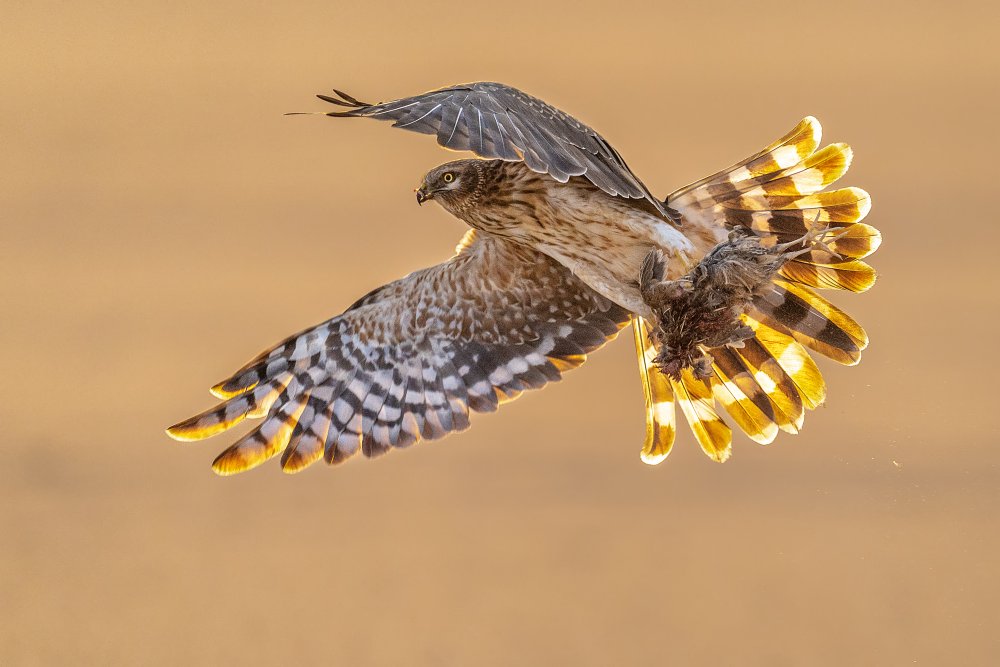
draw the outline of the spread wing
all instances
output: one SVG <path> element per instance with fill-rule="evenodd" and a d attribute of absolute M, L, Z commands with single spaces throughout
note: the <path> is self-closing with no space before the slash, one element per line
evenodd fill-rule
<path fill-rule="evenodd" d="M 361 102 L 342 92 L 334 90 L 338 97 L 319 95 L 319 99 L 351 109 L 343 112 L 330 112 L 326 115 L 338 117 L 365 117 L 394 122 L 394 126 L 417 132 L 436 135 L 439 144 L 452 150 L 468 150 L 483 158 L 523 162 L 535 172 L 548 174 L 558 181 L 565 182 L 572 176 L 583 176 L 609 195 L 646 200 L 661 216 L 668 217 L 664 204 L 655 198 L 604 138 L 582 122 L 543 101 L 512 87 L 493 82 L 480 82 L 455 86 L 393 101 L 375 104 Z"/>
<path fill-rule="evenodd" d="M 583 363 L 587 354 L 611 339 L 629 321 L 629 313 L 596 293 L 547 256 L 488 235 L 469 232 L 451 259 L 376 289 L 339 316 L 292 336 L 257 357 L 211 391 L 225 401 L 216 407 L 171 427 L 167 432 L 177 440 L 199 440 L 224 431 L 247 418 L 260 418 L 259 425 L 222 453 L 212 465 L 219 474 L 233 474 L 256 466 L 280 453 L 283 470 L 294 473 L 323 457 L 330 463 L 341 462 L 360 450 L 368 457 L 468 428 L 470 411 L 491 413 L 504 401 L 559 379 L 562 373 Z"/>

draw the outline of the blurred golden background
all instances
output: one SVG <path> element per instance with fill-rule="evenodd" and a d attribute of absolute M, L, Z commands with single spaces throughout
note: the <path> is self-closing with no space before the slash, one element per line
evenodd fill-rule
<path fill-rule="evenodd" d="M 997 9 L 968 3 L 538 3 L 405 2 L 6 3 L 0 12 L 0 192 L 4 463 L 0 467 L 0 665 L 73 664 L 640 665 L 996 664 L 998 424 L 992 411 L 999 331 L 994 241 L 998 95 Z M 313 95 L 335 86 L 363 99 L 389 99 L 471 80 L 503 80 L 562 107 L 604 133 L 655 192 L 664 194 L 756 151 L 810 113 L 823 121 L 826 141 L 849 141 L 857 156 L 844 184 L 868 188 L 885 242 L 872 259 L 882 278 L 869 294 L 834 297 L 869 330 L 873 343 L 856 369 L 821 361 L 831 391 L 826 407 L 808 416 L 804 433 L 763 448 L 742 438 L 725 466 L 705 459 L 684 427 L 669 461 L 653 469 L 638 462 L 644 415 L 630 336 L 624 335 L 563 382 L 475 420 L 470 432 L 379 459 L 285 477 L 275 463 L 229 480 L 213 476 L 208 464 L 233 437 L 186 445 L 169 441 L 162 428 L 212 404 L 206 388 L 276 340 L 336 313 L 374 286 L 447 257 L 465 229 L 438 207 L 417 208 L 412 193 L 424 171 L 452 157 L 427 138 L 371 122 L 281 116 L 285 111 L 326 109 Z"/>

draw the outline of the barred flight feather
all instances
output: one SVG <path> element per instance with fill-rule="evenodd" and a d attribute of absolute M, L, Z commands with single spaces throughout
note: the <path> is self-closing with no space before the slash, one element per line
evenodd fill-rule
<path fill-rule="evenodd" d="M 290 373 L 282 373 L 263 385 L 257 383 L 243 392 L 231 394 L 227 400 L 213 408 L 172 426 L 167 432 L 175 439 L 182 441 L 194 441 L 203 439 L 227 430 L 247 418 L 257 418 L 265 416 L 294 378 Z"/>
<path fill-rule="evenodd" d="M 831 237 L 787 261 L 767 289 L 760 291 L 742 320 L 753 334 L 739 347 L 710 348 L 710 376 L 704 379 L 685 368 L 676 381 L 658 370 L 648 322 L 634 316 L 633 330 L 646 410 L 646 435 L 640 458 L 653 465 L 669 456 L 676 434 L 675 402 L 679 405 L 702 450 L 722 463 L 732 454 L 732 431 L 717 411 L 718 405 L 749 438 L 764 445 L 773 441 L 779 430 L 795 433 L 802 429 L 805 411 L 823 404 L 827 387 L 809 349 L 844 364 L 856 364 L 869 341 L 860 324 L 812 290 L 829 288 L 862 293 L 874 285 L 876 273 L 864 260 L 880 246 L 881 235 L 864 221 L 872 205 L 868 193 L 855 186 L 826 191 L 848 171 L 854 155 L 848 144 L 836 143 L 820 148 L 821 128 L 816 118 L 806 117 L 792 131 L 745 160 L 672 193 L 664 202 L 654 199 L 604 139 L 571 117 L 505 85 L 481 83 L 455 87 L 378 105 L 368 105 L 342 93 L 322 99 L 351 110 L 331 113 L 391 120 L 398 127 L 434 135 L 447 147 L 518 162 L 563 182 L 578 174 L 608 194 L 648 200 L 661 216 L 681 215 L 680 230 L 743 226 L 762 238 L 765 245 L 793 244 L 827 230 Z M 199 440 L 225 431 L 250 418 L 263 421 L 220 455 L 212 466 L 221 475 L 250 469 L 279 454 L 283 471 L 298 472 L 321 458 L 336 465 L 360 452 L 369 457 L 469 428 L 470 412 L 491 412 L 524 392 L 554 382 L 614 336 L 630 320 L 630 313 L 598 294 L 549 257 L 482 232 L 468 232 L 449 261 L 371 291 L 340 316 L 291 336 L 258 356 L 210 391 L 224 402 L 167 430 L 177 440 Z"/>
<path fill-rule="evenodd" d="M 262 423 L 222 453 L 212 467 L 223 476 L 250 469 L 279 454 L 284 472 L 298 472 L 321 458 L 334 465 L 362 452 L 367 458 L 468 428 L 470 412 L 492 412 L 501 403 L 560 379 L 562 372 L 582 364 L 588 355 L 614 337 L 629 320 L 628 312 L 589 289 L 570 272 L 546 256 L 483 233 L 465 236 L 454 258 L 371 292 L 340 316 L 292 336 L 258 356 L 212 390 L 225 400 L 220 406 L 171 427 L 167 432 L 178 440 L 198 440 L 225 431 L 246 418 L 263 417 Z"/>
<path fill-rule="evenodd" d="M 319 387 L 312 391 L 309 401 L 294 430 L 287 446 L 282 454 L 281 461 L 282 469 L 287 472 L 296 472 L 308 466 L 322 457 L 326 440 L 332 421 L 332 402 L 334 387 L 328 385 Z"/>
<path fill-rule="evenodd" d="M 220 454 L 213 463 L 213 470 L 220 475 L 229 475 L 256 467 L 282 451 L 287 444 L 309 397 L 308 391 L 288 400 L 273 414 L 265 418 L 259 426 Z"/>

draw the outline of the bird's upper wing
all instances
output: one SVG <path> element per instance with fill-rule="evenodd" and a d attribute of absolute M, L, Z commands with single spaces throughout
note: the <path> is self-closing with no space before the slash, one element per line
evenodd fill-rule
<path fill-rule="evenodd" d="M 338 97 L 319 95 L 320 99 L 351 110 L 325 114 L 337 117 L 363 117 L 394 121 L 394 126 L 426 134 L 435 134 L 440 145 L 453 150 L 468 150 L 484 158 L 523 161 L 532 170 L 550 175 L 561 183 L 573 176 L 583 176 L 609 195 L 646 200 L 661 215 L 668 216 L 663 203 L 656 199 L 606 140 L 592 129 L 566 113 L 517 89 L 498 83 L 480 82 L 454 86 L 394 101 L 372 104 L 361 102 L 342 92 L 334 90 Z"/>
<path fill-rule="evenodd" d="M 292 336 L 257 357 L 211 391 L 225 401 L 216 407 L 167 429 L 176 440 L 198 440 L 226 430 L 247 418 L 261 418 L 261 424 L 217 457 L 213 466 L 220 475 L 247 470 L 282 452 L 282 469 L 295 472 L 323 457 L 335 464 L 360 450 L 369 457 L 425 439 L 434 439 L 469 427 L 469 411 L 488 412 L 525 391 L 559 379 L 563 371 L 581 365 L 588 354 L 612 338 L 629 321 L 629 313 L 588 288 L 565 268 L 544 255 L 485 234 L 468 233 L 452 259 L 386 285 L 370 293 L 339 316 Z"/>

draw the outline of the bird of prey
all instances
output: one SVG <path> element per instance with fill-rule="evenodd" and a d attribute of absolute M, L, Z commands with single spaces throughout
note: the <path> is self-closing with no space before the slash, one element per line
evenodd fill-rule
<path fill-rule="evenodd" d="M 434 136 L 443 147 L 476 155 L 431 169 L 417 191 L 418 204 L 434 200 L 470 227 L 450 259 L 373 290 L 336 317 L 287 338 L 211 389 L 222 404 L 167 429 L 175 440 L 198 440 L 223 432 L 250 417 L 261 422 L 216 458 L 213 467 L 219 475 L 244 471 L 280 454 L 282 470 L 295 473 L 321 458 L 338 464 L 360 451 L 369 457 L 468 428 L 470 412 L 490 412 L 524 392 L 557 380 L 632 323 L 645 402 L 647 429 L 641 459 L 656 464 L 669 454 L 675 438 L 675 402 L 703 451 L 718 462 L 731 455 L 732 432 L 721 413 L 756 442 L 769 443 L 782 431 L 798 433 L 806 411 L 824 402 L 826 385 L 809 351 L 848 365 L 856 364 L 869 341 L 861 326 L 814 290 L 835 289 L 862 292 L 874 285 L 875 273 L 862 259 L 879 247 L 879 231 L 861 222 L 870 209 L 870 196 L 860 188 L 825 189 L 848 170 L 853 151 L 843 142 L 820 147 L 821 124 L 810 116 L 758 153 L 659 200 L 631 170 L 616 150 L 593 129 L 549 104 L 506 85 L 481 81 L 378 104 L 367 104 L 339 91 L 317 97 L 342 109 L 324 115 L 392 121 L 394 126 Z"/>

